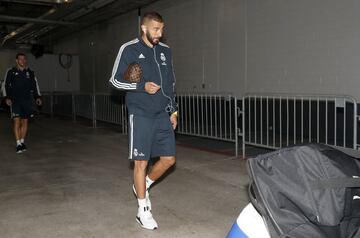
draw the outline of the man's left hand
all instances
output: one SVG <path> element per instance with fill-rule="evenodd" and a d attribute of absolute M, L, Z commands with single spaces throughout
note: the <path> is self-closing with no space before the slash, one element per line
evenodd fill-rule
<path fill-rule="evenodd" d="M 177 125 L 177 115 L 173 114 L 170 116 L 170 120 L 174 130 L 176 129 Z"/>
<path fill-rule="evenodd" d="M 39 97 L 38 99 L 36 99 L 35 103 L 36 101 L 36 105 L 41 106 L 42 105 L 42 101 Z"/>

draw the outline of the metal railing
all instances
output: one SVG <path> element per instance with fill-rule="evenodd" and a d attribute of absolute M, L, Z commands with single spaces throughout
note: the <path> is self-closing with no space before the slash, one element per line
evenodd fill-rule
<path fill-rule="evenodd" d="M 177 95 L 177 101 L 179 105 L 179 117 L 177 133 L 187 135 L 202 137 L 231 142 L 235 143 L 235 155 L 238 156 L 238 119 L 237 98 L 229 95 L 211 94 L 190 94 L 182 93 Z M 53 116 L 56 115 L 71 117 L 75 122 L 79 117 L 92 120 L 93 127 L 96 127 L 98 121 L 106 122 L 116 124 L 121 126 L 121 132 L 127 134 L 127 128 L 128 116 L 125 104 L 125 95 L 98 94 L 70 93 L 56 93 L 43 93 L 44 105 L 42 112 L 47 113 Z"/>
<path fill-rule="evenodd" d="M 105 122 L 120 125 L 120 133 L 127 134 L 127 112 L 125 104 L 125 97 L 122 95 L 96 94 L 76 93 L 61 93 L 58 92 L 54 93 L 44 93 L 43 96 L 44 105 L 41 111 L 52 116 L 56 115 L 68 117 L 72 118 L 75 121 L 80 118 L 91 119 L 93 127 L 97 127 L 97 122 Z"/>
<path fill-rule="evenodd" d="M 212 94 L 190 93 L 180 93 L 176 95 L 179 108 L 179 117 L 177 133 L 187 135 L 202 137 L 231 142 L 235 143 L 235 155 L 238 156 L 238 113 L 237 98 L 230 95 Z"/>
<path fill-rule="evenodd" d="M 348 96 L 314 95 L 270 95 L 262 94 L 260 95 L 249 95 L 243 98 L 244 117 L 243 124 L 243 128 L 245 128 L 243 144 L 275 149 L 291 145 L 302 143 L 309 143 L 313 142 L 342 147 L 358 149 L 357 138 L 357 104 L 354 98 Z"/>
<path fill-rule="evenodd" d="M 276 95 L 266 94 L 245 96 L 240 101 L 232 95 L 191 93 L 177 93 L 177 100 L 179 107 L 179 117 L 177 133 L 181 134 L 231 142 L 235 144 L 235 155 L 238 156 L 238 146 L 241 138 L 243 158 L 245 155 L 245 146 L 249 145 L 272 149 L 276 149 L 295 144 L 314 142 L 354 149 L 358 149 L 357 126 L 358 120 L 356 100 L 349 96 L 313 95 Z M 121 133 L 127 134 L 128 118 L 124 95 L 69 93 L 44 93 L 44 101 L 43 112 L 53 115 L 58 115 L 70 117 L 75 121 L 80 117 L 92 120 L 92 124 L 95 128 L 98 121 L 106 122 L 120 125 Z"/>

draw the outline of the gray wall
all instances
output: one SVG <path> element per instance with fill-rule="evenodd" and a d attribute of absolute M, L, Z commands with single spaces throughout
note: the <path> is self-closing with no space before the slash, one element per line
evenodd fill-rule
<path fill-rule="evenodd" d="M 167 43 L 172 47 L 177 80 L 177 90 L 189 92 L 193 91 L 197 92 L 201 91 L 210 92 L 232 92 L 236 94 L 242 93 L 244 88 L 244 39 L 245 7 L 242 0 L 189 0 L 185 1 L 160 1 L 143 10 L 155 10 L 161 12 L 165 19 L 166 29 L 166 35 Z"/>
<path fill-rule="evenodd" d="M 165 20 L 166 28 L 165 32 L 166 42 L 172 47 L 177 80 L 177 91 L 233 92 L 238 93 L 243 92 L 244 72 L 244 18 L 242 1 L 236 0 L 184 0 L 182 1 L 160 1 L 142 10 L 143 12 L 149 10 L 157 10 L 162 14 Z M 97 92 L 109 92 L 108 82 L 116 55 L 121 45 L 138 36 L 138 21 L 137 10 L 124 15 L 120 16 L 112 20 L 72 36 L 56 45 L 55 50 L 60 51 L 69 51 L 80 54 L 81 90 L 91 92 L 93 87 L 93 81 L 95 77 Z M 90 48 L 90 42 L 95 42 L 94 46 Z M 238 90 L 233 90 L 235 84 Z"/>
<path fill-rule="evenodd" d="M 360 1 L 356 0 L 339 1 L 335 0 L 202 0 L 178 0 L 168 1 L 162 0 L 142 10 L 157 10 L 164 16 L 166 25 L 166 42 L 172 47 L 177 78 L 177 91 L 230 92 L 239 96 L 249 92 L 313 94 L 349 94 L 360 100 L 360 64 L 360 48 L 358 44 L 360 40 Z M 107 83 L 118 50 L 121 44 L 136 37 L 138 30 L 137 12 L 134 11 L 72 36 L 67 40 L 56 46 L 58 50 L 67 49 L 80 55 L 81 91 L 92 91 L 94 78 L 97 92 L 109 92 Z M 95 41 L 93 48 L 88 44 Z"/>
<path fill-rule="evenodd" d="M 126 42 L 137 37 L 138 32 L 137 28 L 138 22 L 137 11 L 136 11 L 115 18 L 109 22 L 94 26 L 74 35 L 62 40 L 61 42 L 56 45 L 54 50 L 57 52 L 62 52 L 78 54 L 80 62 L 80 87 L 82 92 L 92 92 L 94 86 L 96 92 L 107 92 L 111 89 L 108 84 L 115 58 L 121 45 Z"/>
<path fill-rule="evenodd" d="M 300 1 L 290 0 L 252 0 L 247 2 L 247 53 L 247 92 L 274 92 L 320 94 L 348 94 L 360 99 L 360 49 L 359 45 L 360 39 L 360 1 L 356 0 L 339 1 L 335 0 L 304 0 Z"/>
<path fill-rule="evenodd" d="M 41 57 L 37 59 L 32 56 L 30 52 L 26 52 L 29 67 L 34 70 L 39 84 L 41 92 L 48 91 L 80 91 L 79 70 L 79 56 L 73 56 L 72 65 L 69 70 L 69 76 L 67 70 L 63 69 L 59 63 L 59 56 L 52 54 L 46 54 Z M 15 56 L 18 51 L 8 50 L 0 50 L 0 81 L 3 81 L 8 68 L 15 66 Z"/>

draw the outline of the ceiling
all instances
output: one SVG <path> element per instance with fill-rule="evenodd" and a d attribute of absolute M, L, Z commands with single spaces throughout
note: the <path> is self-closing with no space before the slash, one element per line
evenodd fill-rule
<path fill-rule="evenodd" d="M 42 45 L 47 48 L 51 48 L 52 43 L 70 34 L 103 21 L 150 4 L 158 0 L 0 0 L 0 48 L 9 48 L 13 49 L 20 48 L 30 48 L 35 45 Z"/>

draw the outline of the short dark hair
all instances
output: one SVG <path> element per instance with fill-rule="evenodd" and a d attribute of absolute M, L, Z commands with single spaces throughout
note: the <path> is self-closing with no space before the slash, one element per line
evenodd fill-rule
<path fill-rule="evenodd" d="M 20 52 L 16 54 L 16 59 L 17 59 L 21 56 L 27 57 L 26 56 L 24 53 Z"/>
<path fill-rule="evenodd" d="M 163 23 L 164 21 L 161 15 L 158 13 L 154 11 L 150 11 L 152 12 L 148 12 L 144 13 L 144 14 L 141 20 L 141 24 L 142 26 L 145 22 L 146 21 L 153 20 L 158 22 Z"/>

